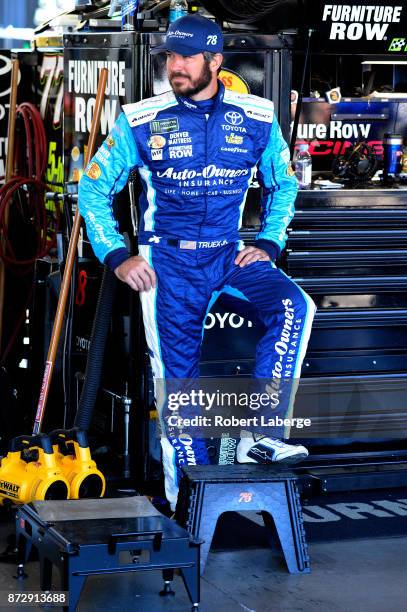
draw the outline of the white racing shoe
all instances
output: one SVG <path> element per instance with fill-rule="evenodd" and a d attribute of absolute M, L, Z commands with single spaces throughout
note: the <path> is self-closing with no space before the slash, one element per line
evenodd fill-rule
<path fill-rule="evenodd" d="M 237 459 L 238 463 L 254 463 L 267 464 L 277 462 L 292 464 L 302 461 L 309 455 L 308 451 L 304 446 L 300 445 L 287 444 L 279 439 L 264 436 L 256 435 L 254 439 L 253 436 L 247 437 L 242 437 L 237 447 Z"/>

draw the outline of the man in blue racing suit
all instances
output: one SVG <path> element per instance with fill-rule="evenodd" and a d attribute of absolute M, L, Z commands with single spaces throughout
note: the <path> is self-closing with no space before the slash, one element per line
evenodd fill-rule
<path fill-rule="evenodd" d="M 140 293 L 147 342 L 155 379 L 196 379 L 199 375 L 199 357 L 205 319 L 209 308 L 222 291 L 252 302 L 266 330 L 256 349 L 255 378 L 281 377 L 292 381 L 286 414 L 292 414 L 293 401 L 316 307 L 310 297 L 274 264 L 286 240 L 286 229 L 294 213 L 297 183 L 290 166 L 289 151 L 274 114 L 272 102 L 256 96 L 227 91 L 217 77 L 222 61 L 223 37 L 217 24 L 201 16 L 187 15 L 170 25 L 163 48 L 167 54 L 167 69 L 171 92 L 125 106 L 113 129 L 87 167 L 79 185 L 79 209 L 86 222 L 87 232 L 96 256 L 113 270 L 118 278 Z M 130 172 L 137 167 L 143 187 L 140 203 L 139 254 L 130 256 L 112 213 L 112 199 L 126 184 Z M 161 438 L 166 494 L 172 506 L 176 503 L 180 465 L 186 463 L 209 463 L 205 441 L 195 437 L 188 445 L 161 422 L 166 434 Z M 298 461 L 309 454 L 304 446 L 287 444 L 278 438 L 249 434 L 241 438 L 237 451 L 238 462 Z M 254 246 L 244 246 L 238 235 L 247 193 L 255 172 L 263 190 L 261 226 Z M 162 420 L 164 400 L 156 397 L 157 407 Z"/>

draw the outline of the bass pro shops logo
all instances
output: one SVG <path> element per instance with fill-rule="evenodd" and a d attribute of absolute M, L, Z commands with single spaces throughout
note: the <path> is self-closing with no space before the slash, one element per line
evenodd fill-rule
<path fill-rule="evenodd" d="M 354 41 L 364 39 L 368 41 L 380 41 L 387 40 L 387 32 L 390 24 L 400 23 L 402 15 L 403 7 L 400 1 L 400 6 L 380 5 L 375 5 L 371 4 L 367 5 L 343 4 L 326 4 L 323 10 L 322 21 L 331 24 L 329 36 L 330 40 L 343 40 Z"/>

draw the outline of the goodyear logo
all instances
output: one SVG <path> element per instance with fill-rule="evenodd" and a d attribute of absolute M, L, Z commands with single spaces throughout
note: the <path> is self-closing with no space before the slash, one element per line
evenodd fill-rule
<path fill-rule="evenodd" d="M 226 69 L 222 69 L 219 75 L 219 78 L 227 89 L 240 93 L 249 94 L 250 90 L 248 85 L 246 81 L 233 71 Z"/>

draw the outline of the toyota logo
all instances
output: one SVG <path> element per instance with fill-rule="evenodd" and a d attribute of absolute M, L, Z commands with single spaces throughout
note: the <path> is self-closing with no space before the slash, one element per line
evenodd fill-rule
<path fill-rule="evenodd" d="M 239 113 L 235 111 L 230 111 L 225 114 L 225 120 L 230 124 L 235 126 L 240 125 L 243 121 L 243 116 Z"/>

